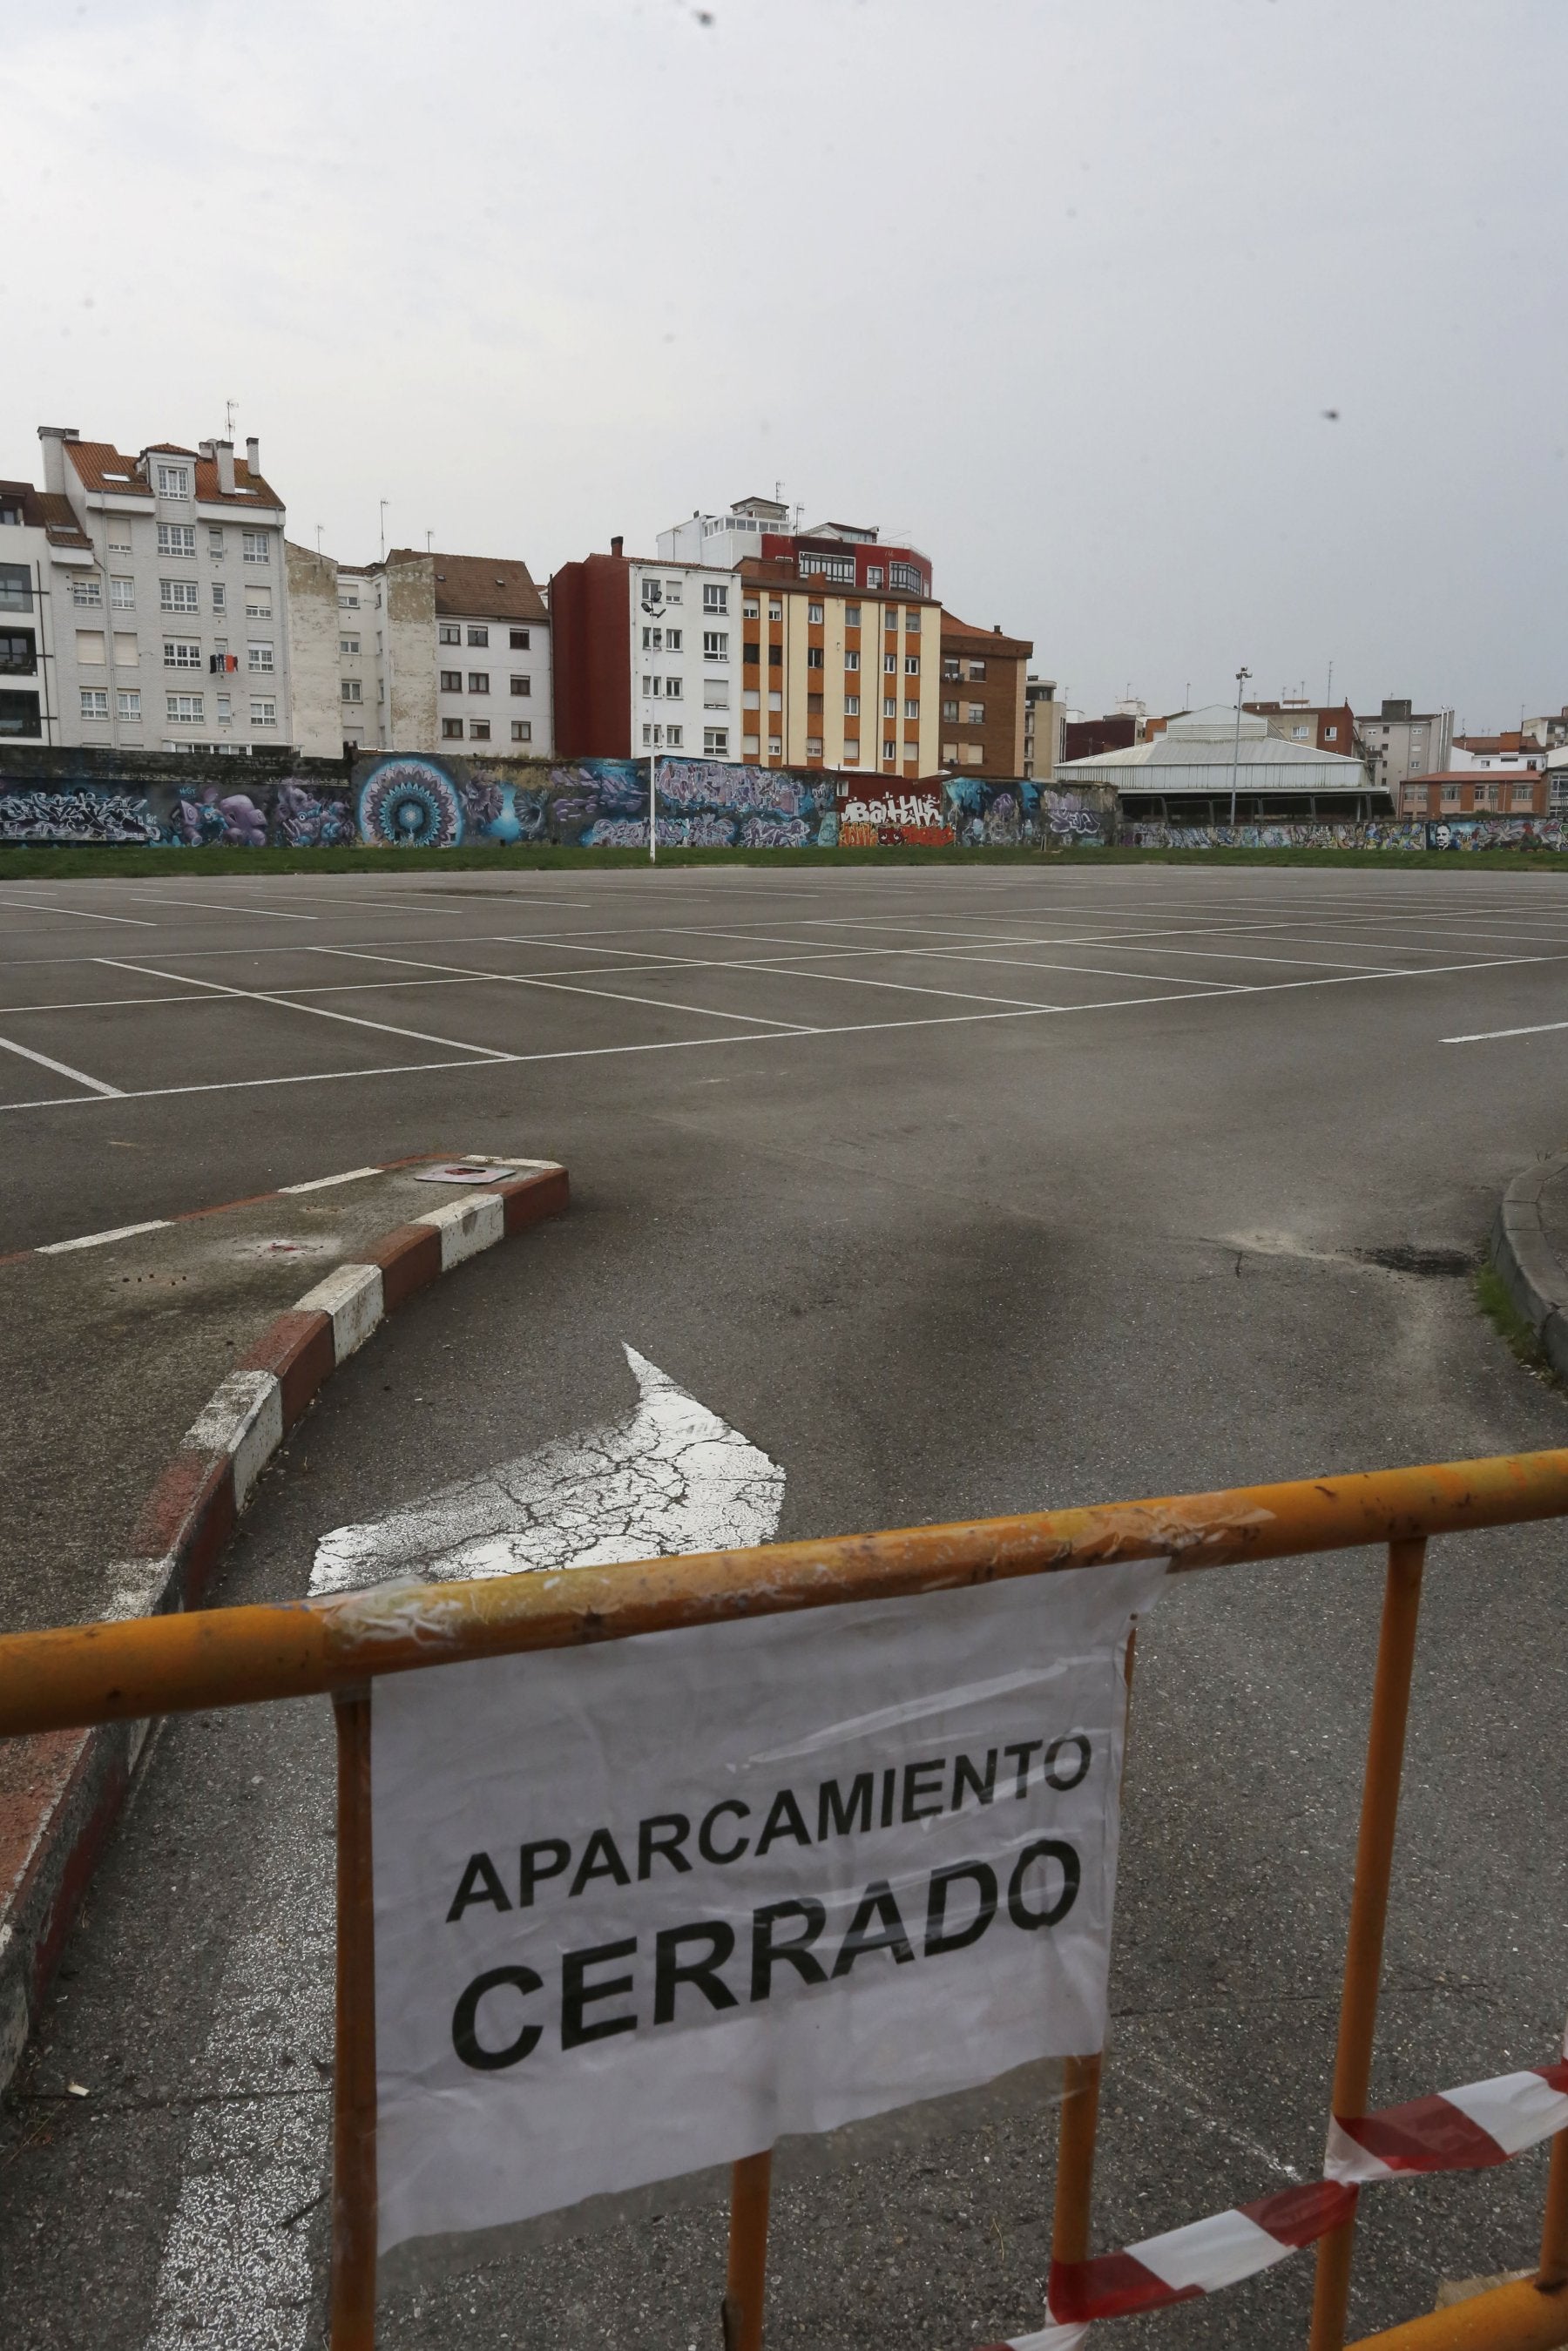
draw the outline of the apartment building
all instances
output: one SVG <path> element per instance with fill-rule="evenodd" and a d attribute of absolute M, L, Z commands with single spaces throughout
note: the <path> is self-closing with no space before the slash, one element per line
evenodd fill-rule
<path fill-rule="evenodd" d="M 549 582 L 549 609 L 553 643 L 556 749 L 561 757 L 636 758 L 660 750 L 729 762 L 741 758 L 742 588 L 735 569 L 677 559 L 628 558 L 618 536 L 607 554 L 596 553 L 561 567 Z"/>
<path fill-rule="evenodd" d="M 152 445 L 131 458 L 109 443 L 83 441 L 77 427 L 40 427 L 45 489 L 12 485 L 5 509 L 16 516 L 2 608 L 19 641 L 12 658 L 26 661 L 29 631 L 39 668 L 5 722 L 9 738 L 75 746 L 235 753 L 291 743 L 281 500 L 262 475 L 256 439 L 238 461 L 230 441 Z M 28 569 L 30 600 L 24 611 L 18 569 Z M 37 695 L 37 731 L 23 733 Z"/>
<path fill-rule="evenodd" d="M 59 746 L 68 742 L 59 702 L 56 587 L 60 585 L 59 612 L 75 610 L 69 583 L 74 578 L 92 575 L 92 548 L 64 497 L 38 492 L 30 482 L 0 481 L 0 742 L 16 741 L 43 746 Z"/>
<path fill-rule="evenodd" d="M 329 757 L 364 748 L 430 752 L 461 744 L 514 758 L 554 753 L 549 618 L 543 598 L 525 564 L 516 560 L 395 549 L 375 564 L 356 567 L 290 543 L 287 552 L 292 658 L 301 750 Z"/>
<path fill-rule="evenodd" d="M 1003 635 L 999 622 L 988 632 L 972 627 L 944 610 L 940 621 L 940 759 L 944 768 L 972 768 L 988 776 L 1017 778 L 1025 775 L 1028 664 L 1034 648 L 1030 642 Z"/>
<path fill-rule="evenodd" d="M 1057 698 L 1056 681 L 1029 674 L 1025 684 L 1023 776 L 1046 784 L 1052 780 L 1061 753 L 1066 709 Z"/>
<path fill-rule="evenodd" d="M 1384 698 L 1378 717 L 1357 716 L 1354 723 L 1369 774 L 1375 786 L 1396 796 L 1407 777 L 1442 773 L 1448 768 L 1453 738 L 1453 710 L 1416 713 L 1409 699 Z"/>
<path fill-rule="evenodd" d="M 1507 774 L 1468 768 L 1406 778 L 1401 783 L 1397 797 L 1398 812 L 1405 817 L 1448 818 L 1493 816 L 1543 817 L 1554 810 L 1544 751 L 1540 766 Z"/>
<path fill-rule="evenodd" d="M 803 575 L 794 552 L 742 562 L 741 758 L 758 765 L 855 769 L 904 781 L 937 773 L 937 672 L 940 664 L 941 611 L 934 599 L 906 591 L 897 598 L 826 581 L 815 571 Z"/>
<path fill-rule="evenodd" d="M 862 598 L 870 595 L 929 599 L 933 588 L 930 560 L 914 546 L 883 544 L 878 528 L 829 521 L 801 533 L 791 525 L 789 507 L 777 500 L 752 496 L 735 502 L 725 514 L 698 514 L 657 537 L 659 557 L 734 569 L 748 560 L 779 559 L 791 563 L 800 580 L 826 590 L 854 589 Z"/>
<path fill-rule="evenodd" d="M 1305 743 L 1315 748 L 1341 756 L 1354 756 L 1356 721 L 1348 702 L 1338 705 L 1319 705 L 1303 699 L 1284 698 L 1275 701 L 1247 701 L 1245 710 L 1266 718 L 1270 731 L 1283 739 Z"/>

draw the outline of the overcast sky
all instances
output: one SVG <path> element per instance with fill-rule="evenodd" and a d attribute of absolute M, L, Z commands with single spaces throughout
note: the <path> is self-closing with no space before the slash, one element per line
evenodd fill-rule
<path fill-rule="evenodd" d="M 538 575 L 622 534 L 635 552 L 677 517 L 779 483 L 806 516 L 870 522 L 925 549 L 950 610 L 1034 639 L 1037 666 L 1092 713 L 1130 687 L 1157 710 L 1230 697 L 1243 661 L 1259 693 L 1344 691 L 1362 711 L 1388 693 L 1455 707 L 1473 729 L 1566 703 L 1564 187 L 1568 146 L 1553 127 L 1568 57 L 1564 0 L 0 0 L 6 84 L 0 475 L 40 477 L 37 424 L 63 422 L 127 449 L 221 434 L 228 398 L 288 507 L 290 536 L 356 561 L 376 554 L 383 496 L 389 542 L 524 558 Z"/>

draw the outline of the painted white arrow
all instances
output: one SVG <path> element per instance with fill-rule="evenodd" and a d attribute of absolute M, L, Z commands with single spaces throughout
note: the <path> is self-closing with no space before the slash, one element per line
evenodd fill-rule
<path fill-rule="evenodd" d="M 337 1593 L 412 1574 L 437 1582 L 753 1545 L 774 1536 L 781 1511 L 786 1474 L 761 1451 L 628 1345 L 624 1351 L 639 1388 L 638 1405 L 622 1420 L 559 1439 L 474 1478 L 458 1481 L 377 1521 L 338 1528 L 319 1540 L 310 1581 L 311 1593 Z"/>

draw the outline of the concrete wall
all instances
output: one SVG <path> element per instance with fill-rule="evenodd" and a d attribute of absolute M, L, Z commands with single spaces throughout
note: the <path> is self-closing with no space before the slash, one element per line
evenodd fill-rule
<path fill-rule="evenodd" d="M 294 747 L 307 757 L 338 758 L 341 753 L 344 733 L 340 679 L 338 566 L 331 559 L 286 540 L 285 547 L 289 657 L 293 700 Z"/>

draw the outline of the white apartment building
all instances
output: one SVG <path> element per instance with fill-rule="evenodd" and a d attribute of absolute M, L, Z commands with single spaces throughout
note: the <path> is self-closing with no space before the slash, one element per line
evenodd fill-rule
<path fill-rule="evenodd" d="M 734 569 L 671 561 L 631 566 L 630 659 L 632 678 L 633 753 L 663 749 L 727 762 L 740 758 L 741 580 Z"/>
<path fill-rule="evenodd" d="M 68 614 L 73 609 L 68 582 L 74 577 L 87 577 L 91 568 L 91 547 L 64 499 L 41 494 L 28 482 L 0 481 L 0 742 L 16 741 L 47 747 L 67 743 L 59 701 L 56 585 L 61 584 L 60 609 Z"/>
<path fill-rule="evenodd" d="M 298 681 L 299 748 L 322 757 L 377 749 L 434 752 L 444 747 L 506 757 L 550 756 L 554 749 L 549 611 L 525 564 L 516 560 L 394 549 L 375 565 L 351 566 L 291 543 L 287 549 L 293 672 Z"/>
<path fill-rule="evenodd" d="M 1451 709 L 1427 713 L 1414 713 L 1410 700 L 1385 698 L 1378 717 L 1355 717 L 1355 726 L 1370 777 L 1375 786 L 1396 794 L 1407 777 L 1438 773 L 1449 768 L 1454 715 Z"/>
<path fill-rule="evenodd" d="M 45 483 L 42 495 L 11 500 L 31 555 L 17 545 L 22 563 L 31 562 L 39 662 L 38 733 L 8 737 L 86 747 L 247 753 L 256 747 L 291 744 L 281 502 L 260 474 L 258 444 L 252 438 L 239 462 L 229 441 L 205 441 L 196 450 L 156 444 L 131 459 L 108 443 L 84 442 L 76 427 L 39 427 Z"/>

